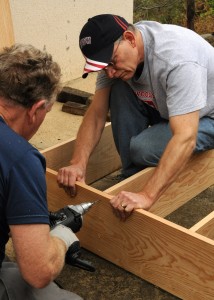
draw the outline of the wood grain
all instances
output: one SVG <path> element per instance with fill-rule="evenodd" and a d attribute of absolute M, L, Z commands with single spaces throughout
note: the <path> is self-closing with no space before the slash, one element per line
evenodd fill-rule
<path fill-rule="evenodd" d="M 86 182 L 89 184 L 117 170 L 121 167 L 121 163 L 120 158 L 116 150 L 112 134 L 111 125 L 110 123 L 107 123 L 105 127 L 100 141 L 90 158 L 89 163 L 87 169 L 86 178 Z M 41 151 L 41 152 L 46 158 L 47 167 L 54 170 L 58 172 L 61 167 L 68 166 L 70 163 L 75 144 L 75 139 L 71 139 L 67 141 Z"/>
<path fill-rule="evenodd" d="M 211 213 L 201 220 L 196 224 L 192 227 L 190 229 L 191 231 L 199 233 L 202 235 L 214 240 L 214 212 L 211 212 Z"/>
<path fill-rule="evenodd" d="M 77 182 L 78 194 L 74 199 L 69 198 L 62 190 L 57 187 L 56 180 L 56 172 L 47 169 L 48 199 L 50 208 L 58 209 L 67 203 L 74 204 L 89 201 L 100 200 L 84 217 L 83 226 L 78 234 L 82 247 L 110 261 L 115 264 L 140 277 L 183 299 L 192 300 L 210 300 L 214 298 L 214 241 L 200 235 L 166 220 L 149 212 L 141 210 L 136 210 L 126 222 L 122 222 L 113 215 L 109 200 L 112 196 Z"/>
<path fill-rule="evenodd" d="M 214 184 L 214 150 L 210 150 L 199 154 L 195 154 L 186 166 L 184 170 L 180 174 L 176 180 L 165 192 L 160 198 L 152 207 L 149 211 L 157 215 L 164 217 L 172 212 L 181 206 L 213 184 Z M 144 170 L 108 189 L 105 192 L 112 195 L 116 195 L 123 190 L 135 192 L 140 192 L 143 188 L 154 172 L 154 168 L 148 168 Z"/>
<path fill-rule="evenodd" d="M 10 8 L 9 0 L 0 0 L 0 50 L 4 47 L 13 45 L 14 43 L 14 36 L 12 20 Z"/>

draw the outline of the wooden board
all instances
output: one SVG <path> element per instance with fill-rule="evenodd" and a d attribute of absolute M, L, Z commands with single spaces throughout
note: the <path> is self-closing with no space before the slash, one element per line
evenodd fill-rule
<path fill-rule="evenodd" d="M 121 167 L 121 163 L 120 158 L 117 152 L 115 147 L 110 123 L 107 123 L 104 130 L 100 141 L 90 158 L 88 167 L 86 175 L 86 181 L 88 184 L 93 182 L 117 170 Z M 74 150 L 75 138 L 74 138 L 67 141 L 41 151 L 41 152 L 45 157 L 48 168 L 50 168 L 58 172 L 59 168 L 66 166 L 68 166 Z"/>
<path fill-rule="evenodd" d="M 9 0 L 0 0 L 0 51 L 3 47 L 10 46 L 14 43 L 14 36 L 12 20 L 11 15 Z"/>
<path fill-rule="evenodd" d="M 83 104 L 70 101 L 65 102 L 62 106 L 62 111 L 68 113 L 78 115 L 84 116 L 88 108 L 88 105 Z"/>
<path fill-rule="evenodd" d="M 84 116 L 89 106 L 89 100 L 87 104 L 77 103 L 72 101 L 68 101 L 64 103 L 62 107 L 62 111 L 68 113 L 76 115 L 79 115 Z M 106 122 L 110 122 L 110 113 L 108 113 L 106 120 Z"/>
<path fill-rule="evenodd" d="M 166 191 L 149 212 L 142 210 L 136 210 L 126 222 L 122 222 L 114 216 L 109 200 L 121 190 L 140 191 L 153 174 L 155 168 L 148 168 L 102 192 L 86 184 L 76 183 L 77 189 L 77 197 L 71 198 L 66 195 L 63 189 L 59 188 L 56 181 L 57 172 L 51 169 L 47 169 L 48 204 L 51 210 L 56 210 L 68 204 L 75 204 L 90 201 L 100 200 L 84 217 L 84 224 L 78 235 L 82 246 L 92 252 L 109 261 L 183 299 L 192 300 L 209 300 L 214 299 L 214 232 L 213 228 L 214 222 L 214 211 L 189 230 L 164 219 L 165 216 L 184 204 L 205 189 L 214 183 L 214 149 L 200 154 L 194 155 L 176 180 Z M 103 174 L 114 166 L 115 147 L 110 147 L 110 155 L 106 159 L 105 154 L 109 152 L 106 148 L 109 141 L 113 142 L 109 125 L 105 130 L 107 140 L 101 142 L 101 148 L 94 157 L 95 161 L 93 167 L 88 163 L 93 178 L 98 178 L 99 174 Z M 48 158 L 47 162 L 55 166 L 59 164 L 59 157 L 63 154 L 62 163 L 71 158 L 71 147 L 70 143 L 44 151 Z M 103 171 L 93 176 L 97 168 Z"/>
<path fill-rule="evenodd" d="M 167 216 L 169 214 L 203 191 L 214 183 L 214 150 L 210 150 L 199 154 L 195 154 L 185 168 L 181 173 L 176 180 L 165 192 L 160 198 L 158 202 L 153 205 L 150 211 L 151 212 L 163 217 Z M 137 192 L 141 191 L 146 183 L 150 178 L 154 172 L 154 168 L 148 168 L 144 170 L 108 189 L 104 191 L 109 194 L 114 195 L 118 194 L 122 190 Z"/>
<path fill-rule="evenodd" d="M 211 213 L 201 220 L 191 228 L 190 229 L 191 231 L 199 233 L 202 235 L 214 240 L 214 212 L 211 212 Z"/>
<path fill-rule="evenodd" d="M 68 203 L 73 204 L 89 201 L 100 200 L 84 217 L 84 225 L 78 234 L 81 244 L 83 247 L 142 278 L 150 282 L 183 299 L 199 300 L 214 299 L 214 241 L 182 227 L 174 224 L 152 213 L 141 210 L 136 210 L 126 222 L 122 222 L 113 215 L 109 200 L 112 196 L 77 182 L 78 194 L 74 199 L 69 198 L 62 189 L 59 189 L 56 183 L 56 172 L 47 169 L 48 201 L 51 209 L 58 209 Z"/>

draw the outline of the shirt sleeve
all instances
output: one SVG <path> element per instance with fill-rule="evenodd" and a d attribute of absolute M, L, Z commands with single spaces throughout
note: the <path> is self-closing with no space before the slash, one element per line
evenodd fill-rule
<path fill-rule="evenodd" d="M 12 225 L 23 224 L 49 224 L 49 220 L 47 204 L 46 193 L 45 163 L 44 157 L 35 149 L 30 149 L 23 155 L 22 159 L 14 163 L 10 171 L 8 178 L 7 188 L 8 192 L 8 199 L 6 208 L 6 212 L 8 224 Z"/>
<path fill-rule="evenodd" d="M 186 63 L 180 64 L 173 69 L 169 74 L 166 82 L 167 100 L 167 105 L 170 117 L 171 116 L 186 114 L 194 111 L 199 110 L 206 106 L 207 98 L 207 70 L 206 68 L 195 63 Z"/>

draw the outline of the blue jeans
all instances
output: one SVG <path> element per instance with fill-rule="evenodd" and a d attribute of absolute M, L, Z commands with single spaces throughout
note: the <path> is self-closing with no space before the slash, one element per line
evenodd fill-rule
<path fill-rule="evenodd" d="M 149 166 L 156 166 L 166 147 L 172 135 L 169 123 L 169 121 L 162 118 L 158 111 L 139 100 L 127 83 L 120 80 L 117 80 L 112 87 L 110 97 L 110 107 L 113 135 L 116 147 L 121 159 L 123 172 L 124 177 L 128 177 Z M 211 149 L 214 149 L 214 120 L 208 117 L 204 117 L 200 119 L 195 152 L 199 152 Z"/>

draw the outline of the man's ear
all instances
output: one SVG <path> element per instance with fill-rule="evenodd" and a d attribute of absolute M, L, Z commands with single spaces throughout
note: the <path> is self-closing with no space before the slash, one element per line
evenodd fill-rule
<path fill-rule="evenodd" d="M 128 40 L 133 48 L 136 46 L 136 41 L 134 33 L 131 31 L 128 30 L 124 32 L 123 35 L 124 40 Z"/>
<path fill-rule="evenodd" d="M 35 120 L 37 114 L 39 110 L 44 109 L 45 107 L 46 100 L 42 99 L 38 101 L 39 102 L 34 103 L 32 107 L 30 109 L 29 107 L 28 114 L 30 123 L 33 123 Z"/>

